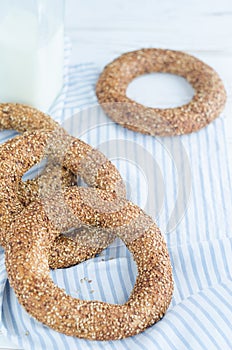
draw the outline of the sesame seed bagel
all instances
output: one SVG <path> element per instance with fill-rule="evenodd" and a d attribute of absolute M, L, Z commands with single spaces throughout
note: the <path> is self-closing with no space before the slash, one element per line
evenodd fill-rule
<path fill-rule="evenodd" d="M 222 81 L 216 72 L 209 66 L 200 60 L 183 52 L 177 51 L 151 48 L 125 53 L 106 66 L 100 76 L 96 86 L 96 92 L 99 102 L 107 114 L 116 122 L 126 128 L 146 134 L 162 136 L 167 136 L 187 134 L 198 130 L 204 127 L 218 117 L 224 106 L 226 101 L 226 92 Z M 195 92 L 194 96 L 190 102 L 179 107 L 175 108 L 150 108 L 136 102 L 127 97 L 127 87 L 132 80 L 137 77 L 152 72 L 159 72 L 175 74 L 184 77 L 192 86 Z"/>
<path fill-rule="evenodd" d="M 30 133 L 27 132 L 7 142 L 1 147 L 0 158 L 0 166 L 1 170 L 0 177 L 0 242 L 5 248 L 8 242 L 7 236 L 10 226 L 16 215 L 22 211 L 24 207 L 18 195 L 19 184 L 23 175 L 34 165 L 40 162 L 44 157 L 48 157 L 52 151 L 52 160 L 56 160 L 58 164 L 62 164 L 65 168 L 78 175 L 89 185 L 93 187 L 101 188 L 110 192 L 115 196 L 125 196 L 125 188 L 121 176 L 111 162 L 102 154 L 85 143 L 75 138 L 70 136 L 60 127 L 55 130 L 47 131 L 37 131 Z M 55 268 L 65 267 L 73 265 L 93 256 L 106 247 L 112 241 L 113 237 L 106 232 L 105 235 L 96 228 L 83 226 L 81 222 L 78 228 L 78 232 L 74 232 L 76 236 L 58 236 L 51 247 L 49 257 L 49 263 L 50 267 Z M 56 182 L 49 172 L 38 179 L 38 193 L 40 198 L 45 201 L 46 198 L 53 197 L 58 193 L 63 193 L 62 176 L 62 166 L 59 172 L 57 171 Z"/>
<path fill-rule="evenodd" d="M 15 130 L 19 132 L 32 131 L 43 129 L 51 130 L 56 128 L 60 125 L 53 120 L 50 116 L 32 107 L 23 104 L 13 103 L 0 103 L 0 130 Z"/>
<path fill-rule="evenodd" d="M 25 206 L 29 205 L 33 201 L 38 199 L 41 184 L 48 181 L 52 181 L 53 186 L 57 186 L 58 190 L 60 187 L 60 180 L 63 188 L 76 185 L 77 183 L 77 179 L 75 175 L 68 170 L 62 167 L 58 164 L 51 164 L 46 165 L 46 166 L 41 173 L 34 178 L 24 181 L 19 181 L 18 186 L 18 197 L 21 203 Z"/>
<path fill-rule="evenodd" d="M 59 124 L 52 119 L 51 117 L 40 111 L 32 107 L 26 105 L 15 103 L 2 103 L 0 106 L 0 130 L 13 130 L 17 131 L 21 133 L 28 131 L 32 131 L 44 129 L 48 130 L 52 130 L 58 128 Z M 22 181 L 19 182 L 18 192 L 21 202 L 25 205 L 29 204 L 32 201 L 38 196 L 39 182 L 39 176 L 32 180 Z M 63 186 L 75 185 L 75 175 L 63 168 L 62 171 L 62 179 Z M 48 176 L 48 173 L 56 179 L 56 171 L 58 171 L 61 166 L 53 164 L 55 166 L 49 166 L 43 171 L 41 176 Z M 1 145 L 0 150 L 1 152 Z"/>
<path fill-rule="evenodd" d="M 64 334 L 92 340 L 114 340 L 132 336 L 141 332 L 162 318 L 170 303 L 173 291 L 172 269 L 168 252 L 163 236 L 153 220 L 138 207 L 130 202 L 123 199 L 117 201 L 112 205 L 108 203 L 112 200 L 112 192 L 104 191 L 93 188 L 83 188 L 73 187 L 65 190 L 64 195 L 66 207 L 57 206 L 60 200 L 59 194 L 53 198 L 47 198 L 46 205 L 40 201 L 32 202 L 15 220 L 10 229 L 6 251 L 6 265 L 10 283 L 14 290 L 19 301 L 29 314 L 41 322 L 53 329 Z M 132 254 L 138 268 L 138 274 L 134 288 L 127 302 L 122 305 L 111 304 L 99 301 L 86 301 L 71 297 L 62 289 L 55 285 L 50 276 L 48 259 L 49 253 L 49 248 L 59 234 L 57 227 L 58 223 L 68 228 L 79 223 L 79 221 L 100 227 L 107 232 L 113 233 L 122 239 Z M 72 215 L 70 216 L 64 208 L 71 208 Z M 111 212 L 115 204 L 115 212 Z"/>

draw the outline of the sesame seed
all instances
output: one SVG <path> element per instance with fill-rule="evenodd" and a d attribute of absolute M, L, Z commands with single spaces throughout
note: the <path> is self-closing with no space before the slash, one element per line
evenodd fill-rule
<path fill-rule="evenodd" d="M 175 51 L 152 48 L 150 49 L 143 49 L 126 53 L 117 58 L 105 67 L 98 80 L 96 87 L 96 92 L 99 102 L 107 115 L 122 126 L 135 131 L 150 135 L 167 136 L 186 134 L 196 131 L 204 127 L 216 118 L 220 113 L 224 107 L 226 100 L 226 92 L 222 81 L 216 72 L 206 64 L 195 57 L 180 51 Z M 129 84 L 134 78 L 151 72 L 158 72 L 175 74 L 184 77 L 192 86 L 195 92 L 192 100 L 188 103 L 177 108 L 168 108 L 164 109 L 147 107 L 139 104 L 127 97 L 126 92 Z"/>

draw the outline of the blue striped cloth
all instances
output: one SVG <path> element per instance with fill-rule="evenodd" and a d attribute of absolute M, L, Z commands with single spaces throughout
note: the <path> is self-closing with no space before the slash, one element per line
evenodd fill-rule
<path fill-rule="evenodd" d="M 95 342 L 65 336 L 47 328 L 29 316 L 19 304 L 8 282 L 4 262 L 4 251 L 0 249 L 0 331 L 21 349 L 28 350 L 63 350 L 86 349 L 165 350 L 232 349 L 232 202 L 227 143 L 225 135 L 225 121 L 223 115 L 206 128 L 197 133 L 175 138 L 157 138 L 132 132 L 117 125 L 104 115 L 96 104 L 96 98 L 94 90 L 99 71 L 93 63 L 76 65 L 66 67 L 65 90 L 50 110 L 52 116 L 62 124 L 71 133 L 103 151 L 115 164 L 124 177 L 128 191 L 128 197 L 147 211 L 157 222 L 166 238 L 172 262 L 175 285 L 173 300 L 168 311 L 162 320 L 139 335 L 121 341 Z M 137 271 L 130 254 L 118 238 L 114 243 L 98 256 L 74 267 L 50 272 L 54 282 L 64 289 L 72 296 L 91 300 L 96 299 L 114 303 L 122 303 L 126 301 L 133 287 Z"/>

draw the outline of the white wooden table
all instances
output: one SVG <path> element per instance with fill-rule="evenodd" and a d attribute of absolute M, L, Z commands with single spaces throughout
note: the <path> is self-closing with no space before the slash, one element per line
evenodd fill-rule
<path fill-rule="evenodd" d="M 228 95 L 228 101 L 225 112 L 228 124 L 227 133 L 228 140 L 232 145 L 232 120 L 231 116 L 232 88 L 232 0 L 226 0 L 132 0 L 66 0 L 66 32 L 72 40 L 73 48 L 71 63 L 75 64 L 88 61 L 96 62 L 101 68 L 108 62 L 122 53 L 127 51 L 144 47 L 157 47 L 183 50 L 198 57 L 216 69 L 224 81 Z M 191 97 L 192 91 L 181 79 L 153 75 L 148 78 L 140 80 L 134 83 L 130 90 L 130 96 L 139 99 L 140 95 L 139 90 L 146 87 L 147 97 L 142 102 L 153 105 L 162 106 L 181 103 Z M 0 349 L 12 347 L 0 334 Z M 232 161 L 232 151 L 230 156 Z"/>

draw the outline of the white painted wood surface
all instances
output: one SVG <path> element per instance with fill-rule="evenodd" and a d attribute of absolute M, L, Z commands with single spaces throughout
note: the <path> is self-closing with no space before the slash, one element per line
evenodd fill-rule
<path fill-rule="evenodd" d="M 232 115 L 231 111 L 232 101 L 232 0 L 95 0 L 66 0 L 66 13 L 65 17 L 66 27 L 66 34 L 72 39 L 73 49 L 71 63 L 77 63 L 91 61 L 102 67 L 111 60 L 124 52 L 145 47 L 158 47 L 183 50 L 198 57 L 216 69 L 224 81 L 228 95 L 228 102 L 224 114 L 227 119 L 228 142 L 232 145 Z M 130 96 L 147 104 L 162 106 L 184 102 L 191 97 L 192 91 L 185 83 L 178 80 L 158 78 L 151 77 L 145 80 L 135 82 L 129 91 Z M 11 346 L 0 334 L 0 349 Z M 145 86 L 147 93 L 141 100 L 140 92 Z M 158 92 L 155 96 L 149 92 L 155 88 Z M 228 152 L 231 156 L 232 163 L 232 152 Z M 167 83 L 171 84 L 165 89 Z"/>

